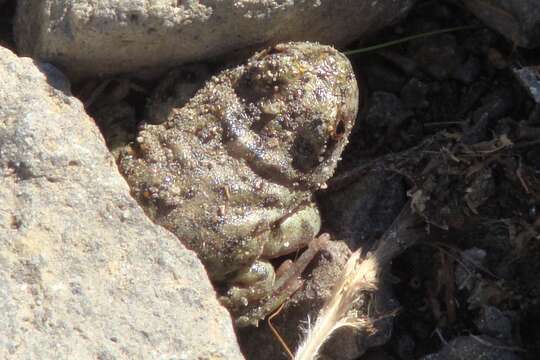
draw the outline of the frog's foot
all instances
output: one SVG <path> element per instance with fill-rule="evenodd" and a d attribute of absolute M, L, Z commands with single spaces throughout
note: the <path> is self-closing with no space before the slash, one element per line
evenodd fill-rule
<path fill-rule="evenodd" d="M 303 282 L 300 277 L 303 272 L 320 250 L 324 249 L 330 240 L 329 234 L 323 234 L 310 242 L 308 247 L 294 263 L 290 266 L 277 278 L 271 291 L 271 296 L 265 301 L 256 306 L 251 308 L 236 318 L 236 324 L 239 328 L 251 325 L 258 326 L 259 321 L 263 319 L 268 315 L 273 312 L 291 296 L 296 292 Z"/>
<path fill-rule="evenodd" d="M 275 280 L 275 273 L 273 265 L 270 262 L 262 260 L 257 260 L 248 268 L 239 271 L 237 276 L 227 282 L 234 285 L 227 290 L 226 296 L 220 297 L 220 302 L 229 309 L 232 313 L 241 313 L 248 305 L 258 302 L 271 294 Z"/>

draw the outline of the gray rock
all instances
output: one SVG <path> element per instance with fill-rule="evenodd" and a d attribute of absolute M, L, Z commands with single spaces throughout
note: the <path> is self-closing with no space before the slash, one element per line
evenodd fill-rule
<path fill-rule="evenodd" d="M 81 103 L 70 95 L 69 84 L 64 76 L 52 66 L 34 63 L 31 59 L 18 57 L 8 50 L 0 48 L 0 219 L 0 359 L 242 359 L 228 314 L 218 303 L 201 263 L 191 251 L 186 250 L 174 236 L 150 222 L 129 194 L 128 186 L 120 175 L 92 119 L 85 114 Z"/>
<path fill-rule="evenodd" d="M 427 355 L 421 358 L 421 360 L 474 360 L 478 359 L 487 360 L 518 360 L 522 358 L 512 351 L 510 347 L 499 341 L 487 336 L 470 336 L 463 336 L 457 337 L 445 345 L 441 351 L 437 353 Z"/>
<path fill-rule="evenodd" d="M 374 63 L 372 64 L 368 64 L 363 68 L 367 78 L 368 87 L 371 92 L 377 91 L 381 91 L 395 93 L 399 93 L 406 81 L 406 78 L 392 67 L 381 63 Z"/>
<path fill-rule="evenodd" d="M 479 331 L 487 335 L 500 339 L 512 339 L 512 323 L 510 318 L 494 306 L 484 305 L 481 310 L 478 317 L 475 319 L 475 323 Z"/>
<path fill-rule="evenodd" d="M 392 93 L 390 93 L 379 91 L 377 91 L 370 94 L 366 115 L 365 124 L 371 128 L 378 129 L 387 127 L 392 128 L 396 128 L 402 124 L 405 120 L 409 118 L 414 114 L 412 111 L 405 109 L 401 99 Z"/>
<path fill-rule="evenodd" d="M 444 34 L 436 36 L 423 38 L 408 44 L 408 48 L 413 58 L 417 62 L 419 69 L 438 80 L 446 80 L 462 64 L 462 60 L 463 55 L 455 36 L 451 34 Z"/>
<path fill-rule="evenodd" d="M 473 290 L 476 284 L 477 278 L 474 274 L 471 274 L 470 269 L 462 265 L 461 263 L 472 264 L 476 267 L 480 268 L 484 266 L 486 259 L 487 253 L 485 250 L 478 248 L 475 247 L 468 249 L 461 252 L 461 256 L 462 260 L 458 265 L 455 272 L 455 278 L 456 284 L 459 290 L 465 289 L 469 292 Z"/>
<path fill-rule="evenodd" d="M 403 178 L 384 169 L 383 162 L 379 162 L 371 167 L 356 181 L 341 188 L 324 191 L 318 194 L 318 199 L 325 223 L 326 229 L 338 238 L 344 240 L 353 251 L 359 248 L 368 249 L 374 244 L 392 223 L 406 202 L 406 191 Z"/>
<path fill-rule="evenodd" d="M 309 40 L 339 46 L 368 33 L 373 33 L 404 16 L 416 0 L 382 0 L 378 1 L 336 0 L 230 0 L 184 1 L 157 0 L 151 1 L 126 1 L 104 0 L 97 2 L 78 0 L 19 0 L 17 11 L 15 33 L 19 51 L 25 55 L 51 62 L 60 67 L 72 78 L 149 70 L 153 70 L 211 57 L 247 47 L 292 40 Z"/>
<path fill-rule="evenodd" d="M 401 90 L 400 94 L 400 98 L 405 108 L 410 109 L 422 108 L 426 108 L 429 106 L 429 102 L 427 98 L 429 91 L 429 85 L 421 80 L 415 78 L 411 78 L 404 86 Z"/>
<path fill-rule="evenodd" d="M 536 66 L 527 66 L 523 67 L 518 64 L 514 64 L 511 68 L 512 73 L 524 89 L 534 101 L 536 104 L 540 104 L 540 69 Z"/>
<path fill-rule="evenodd" d="M 520 46 L 525 47 L 532 48 L 540 45 L 540 7 L 537 0 L 492 0 L 488 2 L 481 0 L 470 0 L 465 2 L 465 6 L 490 27 L 496 30 L 512 42 Z"/>
<path fill-rule="evenodd" d="M 474 56 L 470 56 L 464 63 L 457 67 L 452 75 L 453 75 L 453 78 L 465 84 L 471 84 L 478 79 L 481 74 L 483 65 L 479 59 Z"/>

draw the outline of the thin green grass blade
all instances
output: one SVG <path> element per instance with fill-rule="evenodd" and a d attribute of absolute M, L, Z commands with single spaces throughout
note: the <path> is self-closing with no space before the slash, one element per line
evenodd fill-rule
<path fill-rule="evenodd" d="M 467 30 L 480 27 L 476 25 L 469 25 L 467 26 L 462 26 L 456 27 L 437 30 L 414 35 L 395 40 L 380 44 L 358 49 L 343 52 L 345 55 L 350 56 L 377 50 L 406 42 L 417 39 L 436 35 L 446 33 Z"/>

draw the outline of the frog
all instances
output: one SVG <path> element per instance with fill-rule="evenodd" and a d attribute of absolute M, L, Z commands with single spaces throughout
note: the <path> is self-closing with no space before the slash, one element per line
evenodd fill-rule
<path fill-rule="evenodd" d="M 308 42 L 291 42 L 273 45 L 256 53 L 244 63 L 224 70 L 213 76 L 183 106 L 171 107 L 168 101 L 165 119 L 142 123 L 134 140 L 119 157 L 118 164 L 135 197 L 150 218 L 176 235 L 182 243 L 197 254 L 221 295 L 220 300 L 232 312 L 238 326 L 255 325 L 278 306 L 299 283 L 298 276 L 327 239 L 323 236 L 317 237 L 321 227 L 321 217 L 313 194 L 325 186 L 328 179 L 333 175 L 356 119 L 359 93 L 353 69 L 347 57 L 331 46 Z M 287 261 L 275 271 L 273 263 L 278 258 L 295 253 L 308 246 L 296 263 L 302 263 L 301 268 Z"/>

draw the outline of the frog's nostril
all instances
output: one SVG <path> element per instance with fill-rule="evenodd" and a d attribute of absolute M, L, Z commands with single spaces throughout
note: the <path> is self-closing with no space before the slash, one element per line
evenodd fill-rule
<path fill-rule="evenodd" d="M 339 139 L 344 135 L 346 130 L 345 125 L 344 119 L 341 117 L 340 117 L 337 122 L 335 126 L 335 129 L 333 134 L 333 138 L 337 140 L 338 139 Z"/>

